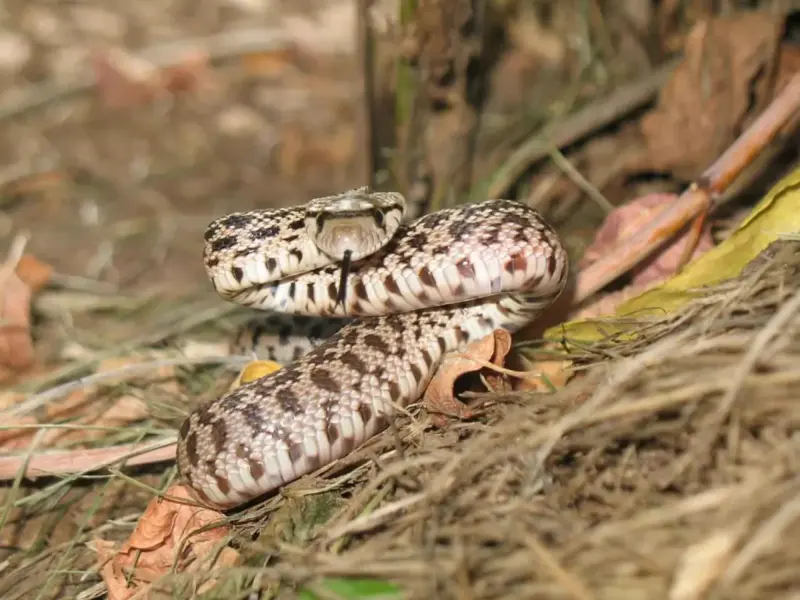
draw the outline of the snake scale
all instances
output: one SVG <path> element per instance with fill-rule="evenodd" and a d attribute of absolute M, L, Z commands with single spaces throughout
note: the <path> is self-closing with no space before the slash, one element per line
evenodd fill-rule
<path fill-rule="evenodd" d="M 335 333 L 278 371 L 244 385 L 192 411 L 180 428 L 177 453 L 179 472 L 206 504 L 222 509 L 237 507 L 343 456 L 388 426 L 398 409 L 419 399 L 445 354 L 458 350 L 500 328 L 514 332 L 528 323 L 557 298 L 566 283 L 568 258 L 555 232 L 534 209 L 513 200 L 490 200 L 441 210 L 404 223 L 405 200 L 401 195 L 360 188 L 334 196 L 315 199 L 302 206 L 234 213 L 214 220 L 205 232 L 204 262 L 215 289 L 223 298 L 250 307 L 301 316 L 354 319 Z"/>

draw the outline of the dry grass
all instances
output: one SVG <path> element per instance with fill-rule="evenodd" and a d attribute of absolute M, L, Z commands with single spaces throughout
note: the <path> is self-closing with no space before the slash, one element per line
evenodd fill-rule
<path fill-rule="evenodd" d="M 739 278 L 721 285 L 665 321 L 643 324 L 639 341 L 596 343 L 577 358 L 582 372 L 559 393 L 493 396 L 480 422 L 453 424 L 445 430 L 427 430 L 423 412 L 324 475 L 298 481 L 278 496 L 232 517 L 243 566 L 225 572 L 211 597 L 241 597 L 258 588 L 282 597 L 294 597 L 292 590 L 326 576 L 367 576 L 395 580 L 412 598 L 771 598 L 800 586 L 793 541 L 797 530 L 800 450 L 795 438 L 800 416 L 796 403 L 800 366 L 800 244 L 791 241 L 775 245 Z M 175 476 L 172 466 L 133 469 L 58 483 L 23 486 L 6 525 L 20 532 L 33 531 L 1 567 L 0 593 L 6 598 L 93 596 L 103 592 L 86 542 L 93 537 L 125 539 L 148 500 Z M 178 577 L 164 583 L 186 593 L 191 581 Z"/>
<path fill-rule="evenodd" d="M 800 585 L 794 541 L 799 513 L 797 465 L 800 455 L 795 433 L 800 420 L 796 397 L 800 375 L 800 262 L 797 242 L 785 243 L 740 278 L 720 286 L 667 321 L 646 326 L 647 342 L 599 345 L 585 357 L 587 370 L 558 394 L 499 398 L 491 427 L 465 426 L 469 439 L 439 439 L 381 464 L 362 491 L 320 531 L 319 538 L 306 549 L 286 553 L 266 572 L 293 581 L 322 574 L 376 575 L 397 580 L 414 598 L 482 598 L 754 598 L 775 597 Z M 380 490 L 386 491 L 379 508 L 354 516 Z"/>

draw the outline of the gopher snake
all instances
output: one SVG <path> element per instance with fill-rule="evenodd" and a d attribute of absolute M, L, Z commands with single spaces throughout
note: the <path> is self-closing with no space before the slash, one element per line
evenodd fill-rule
<path fill-rule="evenodd" d="M 404 407 L 420 398 L 443 356 L 502 327 L 513 332 L 531 321 L 560 294 L 567 276 L 567 256 L 555 233 L 533 209 L 515 201 L 491 200 L 436 212 L 402 224 L 405 202 L 400 194 L 371 192 L 363 188 L 312 201 L 305 206 L 234 213 L 211 222 L 205 234 L 205 266 L 216 291 L 226 299 L 245 305 L 289 314 L 359 318 L 277 372 L 247 384 L 193 411 L 181 426 L 177 454 L 180 473 L 208 505 L 229 509 L 262 495 L 343 456 L 389 425 L 397 406 Z"/>

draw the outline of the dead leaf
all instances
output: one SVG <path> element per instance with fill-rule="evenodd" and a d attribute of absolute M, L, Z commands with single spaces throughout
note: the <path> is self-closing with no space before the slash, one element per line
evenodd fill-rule
<path fill-rule="evenodd" d="M 107 586 L 109 600 L 129 600 L 135 596 L 144 597 L 153 582 L 172 572 L 173 564 L 177 573 L 207 573 L 213 568 L 223 568 L 235 565 L 239 557 L 238 551 L 226 546 L 217 554 L 216 549 L 230 532 L 230 526 L 224 523 L 224 515 L 211 509 L 195 506 L 192 492 L 187 486 L 175 485 L 166 490 L 166 496 L 191 503 L 186 504 L 168 499 L 157 498 L 152 500 L 140 518 L 134 531 L 126 542 L 117 551 L 115 543 L 100 539 L 93 540 L 92 549 L 97 553 L 102 577 Z M 198 593 L 205 593 L 217 582 L 212 578 L 199 587 Z M 219 526 L 197 533 L 192 533 L 199 529 L 219 522 Z"/>
<path fill-rule="evenodd" d="M 247 73 L 253 76 L 262 77 L 272 77 L 280 75 L 293 66 L 293 60 L 294 53 L 291 48 L 280 48 L 273 51 L 268 51 L 244 55 L 241 60 L 242 65 Z"/>
<path fill-rule="evenodd" d="M 30 312 L 32 295 L 39 291 L 49 279 L 52 268 L 30 256 L 24 254 L 13 268 L 6 264 L 1 271 L 5 273 L 0 278 L 0 366 L 7 367 L 13 371 L 21 371 L 32 366 L 34 361 L 34 349 L 30 331 Z"/>
<path fill-rule="evenodd" d="M 624 243 L 625 239 L 637 233 L 667 204 L 676 200 L 677 196 L 673 194 L 648 194 L 617 208 L 610 213 L 596 234 L 593 242 L 586 250 L 579 264 L 579 268 L 583 269 L 602 256 L 607 255 L 613 247 Z M 687 243 L 692 241 L 688 235 L 682 235 L 675 238 L 631 270 L 631 283 L 622 292 L 600 298 L 600 304 L 593 303 L 585 307 L 581 312 L 581 318 L 611 314 L 618 304 L 673 275 L 680 267 Z M 715 246 L 707 223 L 701 233 L 690 259 L 695 259 Z"/>
<path fill-rule="evenodd" d="M 56 402 L 48 403 L 43 420 L 48 423 L 68 421 L 73 425 L 89 425 L 99 427 L 123 427 L 149 417 L 149 409 L 144 401 L 134 395 L 124 394 L 108 404 L 100 393 L 102 389 L 130 380 L 121 373 L 118 379 L 107 380 L 100 385 L 78 389 Z M 107 435 L 107 431 L 96 429 L 64 429 L 52 428 L 39 437 L 38 448 L 48 448 L 69 444 L 84 446 Z M 36 428 L 0 429 L 0 447 L 4 450 L 27 448 L 36 432 Z M 152 371 L 143 377 L 137 377 L 152 383 L 165 393 L 177 394 L 179 390 L 175 377 L 174 365 L 165 365 Z M 116 357 L 101 361 L 95 373 L 113 372 L 144 361 L 143 357 Z M 33 425 L 39 422 L 33 416 L 26 416 L 4 424 L 8 426 L 19 425 Z"/>
<path fill-rule="evenodd" d="M 210 84 L 209 55 L 201 51 L 190 51 L 173 64 L 162 68 L 147 60 L 133 55 L 119 48 L 110 47 L 94 51 L 90 57 L 98 91 L 105 105 L 114 108 L 120 108 L 145 105 L 167 94 L 178 94 L 195 91 Z"/>
<path fill-rule="evenodd" d="M 687 35 L 684 50 L 684 58 L 660 93 L 656 107 L 643 117 L 640 126 L 648 149 L 647 158 L 651 169 L 667 172 L 685 180 L 693 180 L 725 150 L 770 101 L 774 94 L 774 75 L 782 29 L 781 20 L 765 12 L 749 12 L 727 17 L 701 21 Z"/>
<path fill-rule="evenodd" d="M 556 390 L 564 387 L 574 373 L 569 370 L 573 363 L 569 360 L 549 360 L 545 361 L 537 361 L 534 368 L 531 368 L 531 373 L 540 377 L 531 377 L 519 378 L 514 386 L 514 390 L 522 390 L 542 392 L 550 391 L 553 386 Z"/>
<path fill-rule="evenodd" d="M 501 367 L 511 347 L 511 335 L 505 330 L 499 329 L 481 339 L 468 345 L 464 353 L 447 354 L 427 388 L 423 397 L 424 404 L 429 411 L 459 418 L 469 418 L 471 412 L 464 403 L 457 399 L 454 394 L 455 381 L 464 374 L 483 370 L 485 376 L 496 384 L 504 382 L 498 373 L 484 367 L 483 362 L 488 362 Z M 477 362 L 469 357 L 477 359 L 482 362 Z"/>
<path fill-rule="evenodd" d="M 49 280 L 53 272 L 52 266 L 42 262 L 29 255 L 23 255 L 20 259 L 16 267 L 16 272 L 19 277 L 31 290 L 33 294 L 38 293 L 46 284 Z"/>

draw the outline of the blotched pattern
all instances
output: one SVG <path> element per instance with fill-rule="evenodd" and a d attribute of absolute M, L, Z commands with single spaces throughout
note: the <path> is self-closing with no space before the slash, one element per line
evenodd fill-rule
<path fill-rule="evenodd" d="M 250 383 L 194 411 L 181 426 L 177 460 L 183 477 L 211 504 L 227 509 L 259 496 L 344 455 L 387 426 L 397 409 L 419 399 L 444 355 L 503 327 L 512 332 L 527 324 L 557 297 L 566 282 L 568 260 L 556 235 L 534 210 L 518 202 L 492 200 L 437 212 L 400 226 L 382 249 L 351 266 L 344 303 L 337 305 L 340 268 L 321 253 L 297 224 L 304 209 L 282 209 L 230 215 L 212 223 L 206 237 L 206 266 L 219 293 L 241 304 L 292 314 L 357 317 L 325 342 L 308 344 L 309 352 L 276 373 Z"/>

